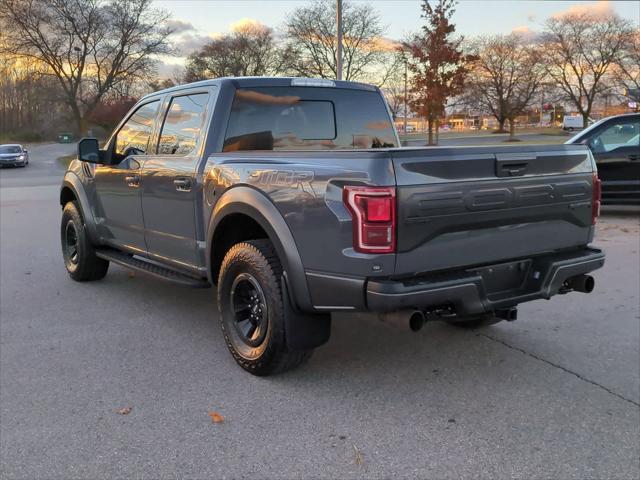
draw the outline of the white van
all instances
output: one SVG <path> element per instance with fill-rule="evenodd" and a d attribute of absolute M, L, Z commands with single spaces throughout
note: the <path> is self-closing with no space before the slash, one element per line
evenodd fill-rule
<path fill-rule="evenodd" d="M 562 129 L 570 132 L 575 130 L 579 130 L 585 128 L 582 116 L 575 116 L 565 115 L 563 119 Z M 591 121 L 588 123 L 592 123 Z"/>

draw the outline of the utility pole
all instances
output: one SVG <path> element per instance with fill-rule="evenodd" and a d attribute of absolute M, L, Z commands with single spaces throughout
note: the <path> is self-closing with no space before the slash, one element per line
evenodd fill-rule
<path fill-rule="evenodd" d="M 404 60 L 404 114 L 404 133 L 406 136 L 407 132 L 407 116 L 408 112 L 407 107 L 407 84 L 408 78 L 407 63 L 407 59 L 405 55 Z"/>
<path fill-rule="evenodd" d="M 337 0 L 337 16 L 336 20 L 337 28 L 337 59 L 336 57 L 337 65 L 337 80 L 342 80 L 342 62 L 343 58 L 342 51 L 342 43 L 343 39 L 342 32 L 342 0 Z"/>

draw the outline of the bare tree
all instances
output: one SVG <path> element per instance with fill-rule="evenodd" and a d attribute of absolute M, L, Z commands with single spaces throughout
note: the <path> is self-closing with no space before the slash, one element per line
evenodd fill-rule
<path fill-rule="evenodd" d="M 464 54 L 461 48 L 463 37 L 454 38 L 455 26 L 451 21 L 454 12 L 455 0 L 438 0 L 434 2 L 423 0 L 422 7 L 425 24 L 422 28 L 422 32 L 413 36 L 404 46 L 408 57 L 408 67 L 411 73 L 412 109 L 427 118 L 428 128 L 428 145 L 434 145 L 434 129 L 437 134 L 439 119 L 443 116 L 448 99 L 461 93 L 468 71 L 468 64 L 472 57 Z"/>
<path fill-rule="evenodd" d="M 515 129 L 515 118 L 531 105 L 540 87 L 545 73 L 540 61 L 539 48 L 524 41 L 519 35 L 498 35 L 478 38 L 473 46 L 476 59 L 472 62 L 469 78 L 469 94 L 489 112 L 495 117 L 499 125 L 499 131 L 504 131 L 505 122 L 510 121 L 510 139 L 514 139 Z"/>
<path fill-rule="evenodd" d="M 34 59 L 46 66 L 46 72 L 56 78 L 62 90 L 64 101 L 70 109 L 79 133 L 84 134 L 87 128 L 87 118 L 107 93 L 132 78 L 140 78 L 152 71 L 155 62 L 153 55 L 169 53 L 167 38 L 171 31 L 158 26 L 168 17 L 163 12 L 153 9 L 149 0 L 0 0 L 0 25 L 9 42 L 4 45 L 4 52 Z"/>
<path fill-rule="evenodd" d="M 337 75 L 336 0 L 316 0 L 310 5 L 298 8 L 289 14 L 286 25 L 287 31 L 286 57 L 288 69 L 295 75 L 335 79 Z M 397 53 L 397 44 L 383 38 L 385 29 L 377 12 L 371 5 L 343 2 L 343 79 L 348 80 L 368 81 L 382 86 L 401 65 Z"/>
<path fill-rule="evenodd" d="M 390 81 L 382 90 L 394 120 L 400 115 L 404 115 L 404 91 L 403 84 L 396 81 Z"/>
<path fill-rule="evenodd" d="M 24 58 L 16 58 L 0 55 L 0 144 L 4 133 L 27 140 L 35 140 L 51 133 L 52 125 L 60 125 L 65 123 L 65 112 L 57 100 L 60 93 L 60 88 L 51 77 L 44 74 L 41 65 L 37 62 Z"/>
<path fill-rule="evenodd" d="M 610 87 L 606 81 L 613 65 L 620 63 L 626 46 L 630 40 L 631 27 L 630 22 L 613 14 L 602 18 L 598 18 L 588 13 L 577 13 L 549 19 L 543 36 L 546 70 L 551 79 L 562 89 L 565 99 L 572 104 L 582 116 L 586 126 L 595 99 Z"/>
<path fill-rule="evenodd" d="M 624 89 L 631 90 L 633 89 L 640 90 L 640 29 L 636 29 L 630 36 L 630 40 L 626 45 L 619 61 L 613 68 L 613 74 L 616 82 L 621 85 Z"/>
<path fill-rule="evenodd" d="M 251 76 L 274 75 L 282 73 L 283 58 L 281 50 L 276 44 L 272 30 L 264 25 L 246 24 L 232 33 L 213 40 L 198 51 L 189 56 L 186 67 L 185 78 L 188 82 L 209 78 L 229 76 Z"/>

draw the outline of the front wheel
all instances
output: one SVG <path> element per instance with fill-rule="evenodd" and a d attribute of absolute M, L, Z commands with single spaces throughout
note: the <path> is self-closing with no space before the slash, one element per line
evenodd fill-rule
<path fill-rule="evenodd" d="M 284 302 L 288 301 L 283 294 L 281 283 L 282 268 L 278 256 L 269 240 L 259 239 L 236 244 L 227 252 L 221 267 L 218 282 L 218 306 L 222 329 L 226 344 L 237 363 L 249 373 L 259 376 L 264 376 L 292 369 L 306 361 L 311 355 L 312 349 L 295 351 L 288 349 L 285 337 L 285 306 Z"/>
<path fill-rule="evenodd" d="M 86 233 L 83 220 L 79 210 L 75 202 L 68 202 L 63 209 L 61 224 L 61 240 L 63 257 L 66 269 L 71 278 L 77 281 L 89 281 L 101 279 L 108 273 L 109 262 L 96 256 L 95 251 Z"/>

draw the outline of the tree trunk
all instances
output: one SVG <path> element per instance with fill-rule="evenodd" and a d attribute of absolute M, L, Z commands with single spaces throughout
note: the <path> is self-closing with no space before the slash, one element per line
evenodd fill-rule
<path fill-rule="evenodd" d="M 439 132 L 440 120 L 438 117 L 435 121 L 435 143 L 436 145 L 439 144 Z"/>
<path fill-rule="evenodd" d="M 88 123 L 87 119 L 88 111 L 83 115 L 79 106 L 72 102 L 69 106 L 70 106 L 76 128 L 76 133 L 79 138 L 83 137 L 87 135 Z"/>
<path fill-rule="evenodd" d="M 434 145 L 433 138 L 433 119 L 430 117 L 427 118 L 428 126 L 428 145 Z"/>
<path fill-rule="evenodd" d="M 509 133 L 509 141 L 513 141 L 515 138 L 515 123 L 514 119 L 509 119 L 509 126 L 510 124 Z"/>
<path fill-rule="evenodd" d="M 499 133 L 503 133 L 507 131 L 505 129 L 504 127 L 506 122 L 506 118 L 498 118 L 499 127 L 498 130 Z"/>
<path fill-rule="evenodd" d="M 589 123 L 590 114 L 590 110 L 586 111 L 584 111 L 582 112 L 583 122 L 583 128 L 587 128 Z"/>

